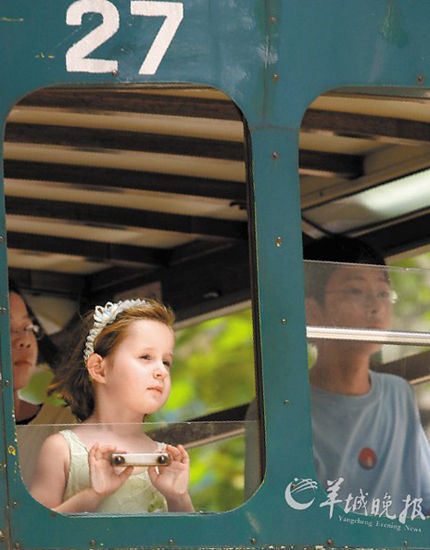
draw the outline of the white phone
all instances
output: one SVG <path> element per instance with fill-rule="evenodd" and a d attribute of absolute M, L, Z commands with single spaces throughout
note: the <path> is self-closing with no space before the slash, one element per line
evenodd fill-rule
<path fill-rule="evenodd" d="M 154 453 L 113 453 L 111 457 L 111 464 L 114 466 L 134 466 L 138 467 L 155 466 L 168 466 L 172 460 L 170 455 L 165 452 L 158 452 Z"/>

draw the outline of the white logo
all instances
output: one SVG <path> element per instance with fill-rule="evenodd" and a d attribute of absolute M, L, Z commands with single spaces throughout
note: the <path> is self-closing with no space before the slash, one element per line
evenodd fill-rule
<path fill-rule="evenodd" d="M 317 482 L 309 478 L 307 479 L 301 479 L 295 478 L 292 482 L 288 484 L 285 490 L 285 499 L 288 505 L 292 508 L 298 510 L 304 510 L 310 507 L 313 503 L 315 499 L 315 492 L 317 488 Z M 298 493 L 302 493 L 305 492 L 302 496 L 307 497 L 306 501 L 302 502 L 297 500 L 296 497 Z"/>

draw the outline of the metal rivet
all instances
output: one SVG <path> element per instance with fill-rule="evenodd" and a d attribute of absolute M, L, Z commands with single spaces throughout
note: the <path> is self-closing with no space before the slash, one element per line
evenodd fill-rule
<path fill-rule="evenodd" d="M 1 529 L 0 531 L 0 541 L 4 541 L 5 537 L 4 533 Z"/>
<path fill-rule="evenodd" d="M 4 243 L 5 239 L 4 240 L 4 236 L 0 235 L 0 243 Z"/>
<path fill-rule="evenodd" d="M 14 548 L 17 550 L 19 550 L 21 546 L 19 541 L 16 541 L 14 544 Z"/>
<path fill-rule="evenodd" d="M 10 383 L 9 380 L 4 380 L 4 386 L 9 386 Z"/>
<path fill-rule="evenodd" d="M 89 541 L 89 545 L 92 547 L 96 545 L 96 540 L 94 539 L 90 539 Z"/>
<path fill-rule="evenodd" d="M 333 539 L 329 538 L 328 540 L 327 538 L 327 544 L 331 546 L 331 544 L 332 546 L 334 542 Z"/>
<path fill-rule="evenodd" d="M 282 246 L 283 242 L 283 241 L 282 237 L 278 236 L 275 241 L 276 247 L 280 248 Z"/>
<path fill-rule="evenodd" d="M 19 505 L 20 504 L 16 501 L 13 501 L 12 504 L 14 508 L 17 508 Z"/>
<path fill-rule="evenodd" d="M 112 70 L 111 74 L 114 76 L 118 76 L 118 71 L 119 70 L 115 69 L 113 70 Z"/>
<path fill-rule="evenodd" d="M 257 541 L 255 537 L 251 537 L 250 539 L 250 543 L 252 544 L 256 544 Z"/>
<path fill-rule="evenodd" d="M 7 308 L 3 306 L 0 306 L 0 313 L 7 313 Z"/>
<path fill-rule="evenodd" d="M 173 545 L 174 543 L 174 539 L 169 539 L 168 543 L 169 545 Z"/>
<path fill-rule="evenodd" d="M 272 24 L 276 23 L 277 22 L 277 18 L 274 16 L 270 16 L 269 18 L 269 22 Z"/>
<path fill-rule="evenodd" d="M 287 323 L 287 319 L 286 318 L 282 318 L 281 320 L 281 324 L 284 325 L 288 324 Z"/>
<path fill-rule="evenodd" d="M 409 545 L 408 541 L 404 541 L 403 544 L 404 546 L 408 546 Z"/>
<path fill-rule="evenodd" d="M 279 153 L 276 151 L 275 150 L 272 154 L 272 158 L 275 160 L 277 160 L 279 157 Z"/>
<path fill-rule="evenodd" d="M 277 82 L 279 80 L 280 76 L 276 73 L 272 75 L 274 76 L 272 77 L 274 82 Z"/>
<path fill-rule="evenodd" d="M 284 405 L 287 406 L 291 403 L 290 402 L 288 399 L 285 399 L 283 402 Z"/>
<path fill-rule="evenodd" d="M 417 80 L 419 83 L 423 83 L 425 79 L 423 75 L 422 76 L 421 74 L 417 76 Z"/>

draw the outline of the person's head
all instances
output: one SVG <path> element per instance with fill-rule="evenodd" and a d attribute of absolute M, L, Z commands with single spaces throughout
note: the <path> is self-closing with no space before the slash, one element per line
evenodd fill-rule
<path fill-rule="evenodd" d="M 341 236 L 330 236 L 318 239 L 305 246 L 303 252 L 304 260 L 311 260 L 319 262 L 332 262 L 321 267 L 310 264 L 305 265 L 305 289 L 307 298 L 313 298 L 322 304 L 324 299 L 326 286 L 333 272 L 340 268 L 335 263 L 362 264 L 379 265 L 386 266 L 383 256 L 375 249 L 360 239 Z"/>
<path fill-rule="evenodd" d="M 10 320 L 11 344 L 13 376 L 13 386 L 15 391 L 20 390 L 28 384 L 36 366 L 38 354 L 38 346 L 36 336 L 38 330 L 38 326 L 34 324 L 22 295 L 19 292 L 16 286 L 10 283 L 9 290 Z"/>
<path fill-rule="evenodd" d="M 383 257 L 378 252 L 361 240 L 344 237 L 326 237 L 312 243 L 304 249 L 304 259 L 308 260 L 334 262 L 326 264 L 307 263 L 305 267 L 305 283 L 307 323 L 311 325 L 379 329 L 388 329 L 391 322 L 393 295 Z M 381 346 L 373 344 L 368 347 L 375 351 Z M 347 264 L 341 266 L 336 262 Z M 362 264 L 356 266 L 349 264 Z"/>
<path fill-rule="evenodd" d="M 73 412 L 79 419 L 84 420 L 92 414 L 98 392 L 122 399 L 126 406 L 134 406 L 136 400 L 145 399 L 141 404 L 147 408 L 143 413 L 148 415 L 162 406 L 167 399 L 170 389 L 170 377 L 169 368 L 173 358 L 174 336 L 173 330 L 174 314 L 170 309 L 153 299 L 120 301 L 114 304 L 109 302 L 103 307 L 99 306 L 84 318 L 84 331 L 78 344 L 71 356 L 59 367 L 48 392 L 59 392 L 70 405 Z"/>

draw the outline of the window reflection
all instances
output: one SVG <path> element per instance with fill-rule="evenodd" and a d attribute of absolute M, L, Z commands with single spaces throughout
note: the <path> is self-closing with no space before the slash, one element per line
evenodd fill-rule
<path fill-rule="evenodd" d="M 244 432 L 255 428 L 256 421 L 227 421 L 170 423 L 162 422 L 146 422 L 138 426 L 132 425 L 105 425 L 104 430 L 119 429 L 129 431 L 137 428 L 162 445 L 169 444 L 176 445 L 179 441 L 183 442 L 191 460 L 190 494 L 196 510 L 209 512 L 218 511 L 226 511 L 238 506 L 244 501 L 244 473 L 245 465 Z M 75 491 L 84 471 L 85 476 L 89 476 L 88 467 L 88 451 L 85 444 L 87 434 L 92 426 L 79 425 L 80 434 L 76 434 L 76 425 L 23 425 L 17 427 L 21 473 L 24 482 L 31 493 L 32 479 L 38 455 L 33 453 L 35 442 L 42 442 L 54 434 L 61 434 L 69 443 L 72 451 L 79 462 L 78 469 L 70 473 L 67 483 L 66 493 Z M 163 499 L 153 490 L 148 477 L 148 467 L 136 465 L 131 478 L 132 491 L 127 487 L 113 498 L 105 499 L 96 512 L 124 514 L 147 512 L 154 513 L 167 512 Z M 144 503 L 146 510 L 141 510 Z"/>
<path fill-rule="evenodd" d="M 410 517 L 414 514 L 424 518 L 430 508 L 430 447 L 420 419 L 414 389 L 410 385 L 429 380 L 428 355 L 425 347 L 404 346 L 400 333 L 414 331 L 421 333 L 424 342 L 430 329 L 429 321 L 421 306 L 420 297 L 427 284 L 428 274 L 380 265 L 357 265 L 328 262 L 309 261 L 305 263 L 307 324 L 326 328 L 327 335 L 309 340 L 309 357 L 314 458 L 317 477 L 330 496 L 336 492 L 337 503 L 346 511 L 391 518 Z M 371 335 L 362 341 L 334 340 L 329 330 L 333 328 L 346 328 L 353 332 L 358 329 L 383 331 L 399 340 L 394 346 L 372 341 Z M 425 403 L 428 390 L 425 385 L 417 386 L 418 402 Z M 422 419 L 428 422 L 428 417 L 422 413 Z"/>
<path fill-rule="evenodd" d="M 197 490 L 196 507 L 209 511 L 223 511 L 239 506 L 244 500 L 245 427 L 255 424 L 255 416 L 247 413 L 249 404 L 255 400 L 256 386 L 251 309 L 249 223 L 253 224 L 250 173 L 247 163 L 244 117 L 233 101 L 219 90 L 170 86 L 153 89 L 143 86 L 52 88 L 39 90 L 18 102 L 7 119 L 5 143 L 21 149 L 14 157 L 4 159 L 9 274 L 31 301 L 45 331 L 38 347 L 46 362 L 21 392 L 40 412 L 30 425 L 17 427 L 22 476 L 30 488 L 37 454 L 44 440 L 75 419 L 63 403 L 49 403 L 45 392 L 73 344 L 73 333 L 83 315 L 97 305 L 133 298 L 154 298 L 170 306 L 186 328 L 177 331 L 172 375 L 174 388 L 164 409 L 144 422 L 168 422 L 167 432 L 159 434 L 163 441 L 170 442 L 182 424 L 187 447 L 196 458 L 191 475 Z M 36 330 L 28 324 L 12 329 L 33 340 Z M 212 469 L 201 468 L 200 454 L 212 460 Z M 32 142 L 34 158 L 30 160 L 24 145 Z M 205 429 L 196 436 L 196 425 L 205 423 Z M 41 348 L 51 343 L 49 356 Z M 208 321 L 190 326 L 196 319 Z M 67 302 L 67 308 L 59 307 L 60 301 Z M 240 428 L 225 427 L 239 422 Z"/>
<path fill-rule="evenodd" d="M 244 465 L 254 458 L 255 446 L 251 455 L 245 451 L 245 434 L 258 434 L 256 415 L 248 415 L 248 404 L 255 400 L 251 311 L 246 309 L 224 317 L 210 320 L 177 331 L 177 345 L 174 363 L 172 367 L 173 390 L 167 404 L 138 428 L 145 431 L 153 440 L 174 445 L 183 444 L 189 453 L 191 461 L 190 493 L 196 509 L 204 511 L 226 511 L 241 505 L 258 488 L 259 476 L 254 480 L 252 491 L 245 491 L 245 471 L 249 474 L 249 468 Z M 51 417 L 43 414 L 43 421 L 17 427 L 19 457 L 21 472 L 25 485 L 31 491 L 38 454 L 44 442 L 48 437 L 61 432 L 74 454 L 79 456 L 80 468 L 84 468 L 88 477 L 88 452 L 85 442 L 85 434 L 75 434 L 77 425 L 61 425 L 61 418 L 70 423 L 71 416 L 63 401 L 58 400 L 42 410 L 51 410 Z M 141 512 L 139 499 L 124 506 L 116 499 L 99 508 L 96 512 L 129 513 Z M 46 395 L 47 385 L 53 380 L 50 375 L 40 387 L 35 388 L 36 378 L 26 391 L 32 397 Z M 142 483 L 143 476 L 131 478 L 133 483 Z M 148 511 L 164 511 L 149 504 Z M 78 431 L 89 429 L 82 424 L 78 424 Z M 67 485 L 77 484 L 73 479 Z M 50 400 L 57 397 L 51 394 Z"/>

